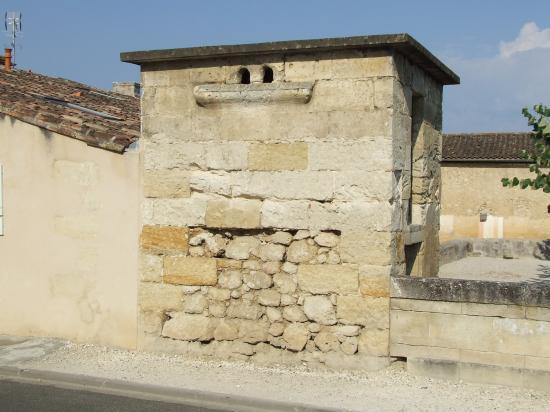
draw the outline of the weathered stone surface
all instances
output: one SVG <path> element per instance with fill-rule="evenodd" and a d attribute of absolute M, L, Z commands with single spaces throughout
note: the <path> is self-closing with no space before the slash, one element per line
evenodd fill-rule
<path fill-rule="evenodd" d="M 283 310 L 283 318 L 288 321 L 293 322 L 303 322 L 307 321 L 307 317 L 305 315 L 302 309 L 298 306 L 285 306 Z"/>
<path fill-rule="evenodd" d="M 308 319 L 316 322 L 323 325 L 331 325 L 336 324 L 337 320 L 335 311 L 330 299 L 325 296 L 306 296 L 304 300 L 304 312 Z"/>
<path fill-rule="evenodd" d="M 190 188 L 195 192 L 200 192 L 208 195 L 215 194 L 226 196 L 231 196 L 231 183 L 232 175 L 226 172 L 214 171 L 210 172 L 198 171 L 191 172 L 190 181 Z"/>
<path fill-rule="evenodd" d="M 223 288 L 231 289 L 235 289 L 241 286 L 242 282 L 242 275 L 240 271 L 232 270 L 226 271 L 221 273 L 218 278 L 219 286 Z"/>
<path fill-rule="evenodd" d="M 248 260 L 243 262 L 243 269 L 247 269 L 254 270 L 259 271 L 257 270 L 262 270 L 262 262 L 257 260 Z"/>
<path fill-rule="evenodd" d="M 309 338 L 309 332 L 306 326 L 302 324 L 296 323 L 290 323 L 285 329 L 283 334 L 283 338 L 286 344 L 286 348 L 293 351 L 301 351 L 305 347 L 306 343 Z"/>
<path fill-rule="evenodd" d="M 208 304 L 207 299 L 201 294 L 197 293 L 192 295 L 186 296 L 184 300 L 184 312 L 194 314 L 199 314 L 203 312 L 206 308 Z"/>
<path fill-rule="evenodd" d="M 239 334 L 238 323 L 235 321 L 227 319 L 221 319 L 218 323 L 213 333 L 214 339 L 219 340 L 233 340 L 237 339 Z"/>
<path fill-rule="evenodd" d="M 327 264 L 333 264 L 331 265 L 339 264 L 341 261 L 340 256 L 334 250 L 330 250 L 327 255 Z"/>
<path fill-rule="evenodd" d="M 180 340 L 193 341 L 209 341 L 214 339 L 214 331 L 216 328 L 218 320 L 199 315 L 186 314 L 182 313 L 171 313 L 171 319 L 165 322 L 162 332 L 162 336 Z"/>
<path fill-rule="evenodd" d="M 219 301 L 213 301 L 215 302 L 210 302 L 208 306 L 208 311 L 210 315 L 215 317 L 218 318 L 222 318 L 225 316 L 226 312 L 226 307 L 225 302 Z"/>
<path fill-rule="evenodd" d="M 185 171 L 165 170 L 157 170 L 153 171 L 145 171 L 143 177 L 143 190 L 145 198 L 170 198 L 189 197 L 190 195 L 189 178 L 189 172 Z"/>
<path fill-rule="evenodd" d="M 333 233 L 327 232 L 323 232 L 316 236 L 314 239 L 317 244 L 322 247 L 329 247 L 331 248 L 337 246 L 339 241 L 339 237 Z"/>
<path fill-rule="evenodd" d="M 205 216 L 208 198 L 204 194 L 198 193 L 192 193 L 191 197 L 187 198 L 181 198 L 143 199 L 142 205 L 143 215 L 143 223 L 147 225 L 201 226 L 205 224 Z"/>
<path fill-rule="evenodd" d="M 289 245 L 291 242 L 293 237 L 291 233 L 279 231 L 270 236 L 269 240 L 273 243 L 285 245 Z"/>
<path fill-rule="evenodd" d="M 304 291 L 320 294 L 327 293 L 345 293 L 356 292 L 359 286 L 358 277 L 358 269 L 352 266 L 328 265 L 311 265 L 301 264 L 298 269 L 298 286 Z"/>
<path fill-rule="evenodd" d="M 282 294 L 281 297 L 281 306 L 288 306 L 296 304 L 297 300 L 294 296 L 287 294 Z"/>
<path fill-rule="evenodd" d="M 311 170 L 356 171 L 387 171 L 392 170 L 393 166 L 392 161 L 392 148 L 391 141 L 388 137 L 380 136 L 361 139 L 358 141 L 344 141 L 340 139 L 336 141 L 321 142 L 317 142 L 310 144 L 310 166 Z"/>
<path fill-rule="evenodd" d="M 390 281 L 389 274 L 383 274 L 369 273 L 368 270 L 364 272 L 362 267 L 359 277 L 359 285 L 360 291 L 363 296 L 382 297 L 389 297 L 389 283 Z"/>
<path fill-rule="evenodd" d="M 267 199 L 263 202 L 261 214 L 261 223 L 262 227 L 271 228 L 289 229 L 302 228 L 306 228 L 310 227 L 309 210 L 310 202 L 303 200 L 283 201 Z"/>
<path fill-rule="evenodd" d="M 343 352 L 348 355 L 352 355 L 356 353 L 358 349 L 358 339 L 355 337 L 346 337 L 341 343 L 340 347 L 342 351 Z"/>
<path fill-rule="evenodd" d="M 230 299 L 230 290 L 226 289 L 214 288 L 209 288 L 208 293 L 208 297 L 211 299 L 221 301 L 226 301 Z"/>
<path fill-rule="evenodd" d="M 300 263 L 307 262 L 313 259 L 317 254 L 317 250 L 315 246 L 311 245 L 305 240 L 300 240 L 296 241 L 293 241 L 288 248 L 287 255 L 287 261 L 294 263 Z"/>
<path fill-rule="evenodd" d="M 278 273 L 273 276 L 273 281 L 274 283 L 282 294 L 291 294 L 295 292 L 297 287 L 296 283 L 291 276 L 283 273 Z"/>
<path fill-rule="evenodd" d="M 263 272 L 259 271 L 250 271 L 250 273 L 245 273 L 243 276 L 243 283 L 252 289 L 265 289 L 270 287 L 273 283 L 272 277 Z"/>
<path fill-rule="evenodd" d="M 256 321 L 244 320 L 239 322 L 239 339 L 243 341 L 248 343 L 255 344 L 259 342 L 263 342 L 267 341 L 269 336 L 268 333 L 269 326 L 268 322 L 262 321 Z"/>
<path fill-rule="evenodd" d="M 227 244 L 227 240 L 220 235 L 218 234 L 206 239 L 206 248 L 212 256 L 223 256 Z"/>
<path fill-rule="evenodd" d="M 258 302 L 260 305 L 267 306 L 271 306 L 275 307 L 280 305 L 280 302 L 281 294 L 275 290 L 271 289 L 263 289 L 265 290 L 260 290 L 258 293 Z"/>
<path fill-rule="evenodd" d="M 279 272 L 281 266 L 280 262 L 265 262 L 261 267 L 262 271 L 270 275 L 273 275 Z"/>
<path fill-rule="evenodd" d="M 282 315 L 280 310 L 272 307 L 267 307 L 266 310 L 266 315 L 268 318 L 270 322 L 277 322 L 281 320 L 282 319 Z"/>
<path fill-rule="evenodd" d="M 340 322 L 345 324 L 360 325 L 370 328 L 377 328 L 384 329 L 389 327 L 389 298 L 379 298 L 355 296 L 337 296 L 337 317 Z"/>
<path fill-rule="evenodd" d="M 255 346 L 248 343 L 236 341 L 231 343 L 231 348 L 234 353 L 237 353 L 242 355 L 249 356 L 253 355 L 255 352 Z"/>
<path fill-rule="evenodd" d="M 333 334 L 329 332 L 321 332 L 317 334 L 314 340 L 316 346 L 323 352 L 335 351 L 339 349 L 340 344 L 337 337 Z"/>
<path fill-rule="evenodd" d="M 200 246 L 190 246 L 188 252 L 190 256 L 195 257 L 202 257 L 206 254 L 205 253 L 204 247 Z"/>
<path fill-rule="evenodd" d="M 257 200 L 245 199 L 213 199 L 208 201 L 205 220 L 207 226 L 211 227 L 228 228 L 237 228 L 248 229 L 260 227 L 260 210 L 262 206 L 262 202 Z"/>
<path fill-rule="evenodd" d="M 361 327 L 353 325 L 337 325 L 339 326 L 334 326 L 330 327 L 330 329 L 334 334 L 340 338 L 345 337 L 349 337 L 358 336 L 360 332 L 361 328 Z"/>
<path fill-rule="evenodd" d="M 172 310 L 176 311 L 183 309 L 183 299 L 182 301 L 183 294 L 180 288 L 176 286 L 156 283 L 141 283 L 139 287 L 139 307 L 144 311 L 155 311 Z"/>
<path fill-rule="evenodd" d="M 232 300 L 227 310 L 227 316 L 231 318 L 237 318 L 253 320 L 259 319 L 262 313 L 261 306 L 258 305 L 245 300 Z"/>
<path fill-rule="evenodd" d="M 281 268 L 284 272 L 292 274 L 296 273 L 298 269 L 298 267 L 297 265 L 290 262 L 285 262 L 282 266 Z"/>
<path fill-rule="evenodd" d="M 162 257 L 155 255 L 141 254 L 141 263 L 140 267 L 141 271 L 141 280 L 147 282 L 160 282 L 162 279 Z"/>
<path fill-rule="evenodd" d="M 299 240 L 306 239 L 312 236 L 311 231 L 302 229 L 297 231 L 293 238 L 295 239 L 293 240 Z"/>
<path fill-rule="evenodd" d="M 141 247 L 143 251 L 157 252 L 172 251 L 183 252 L 187 252 L 188 246 L 188 229 L 184 227 L 160 226 L 152 226 L 146 225 L 142 227 L 141 240 Z"/>
<path fill-rule="evenodd" d="M 376 356 L 387 356 L 389 352 L 389 329 L 369 329 L 361 333 L 358 340 L 358 347 L 359 353 Z"/>
<path fill-rule="evenodd" d="M 158 335 L 161 333 L 162 328 L 165 318 L 164 312 L 154 311 L 140 311 L 138 319 L 138 327 L 139 333 L 153 334 Z"/>
<path fill-rule="evenodd" d="M 237 260 L 221 258 L 217 258 L 219 259 L 216 259 L 218 269 L 240 269 L 242 266 L 242 262 Z"/>
<path fill-rule="evenodd" d="M 342 233 L 340 247 L 340 256 L 343 262 L 360 263 L 384 266 L 392 263 L 392 254 L 388 252 L 392 249 L 392 234 L 388 232 L 377 232 L 367 231 L 359 232 L 351 231 Z"/>
<path fill-rule="evenodd" d="M 164 261 L 164 272 L 163 281 L 166 283 L 185 285 L 214 286 L 217 282 L 217 269 L 216 260 L 211 258 L 175 256 L 165 256 Z"/>
<path fill-rule="evenodd" d="M 286 248 L 282 245 L 274 244 L 262 244 L 258 249 L 258 257 L 263 261 L 273 261 L 278 262 L 282 260 L 284 256 Z"/>
<path fill-rule="evenodd" d="M 307 169 L 308 161 L 308 145 L 305 143 L 298 143 L 284 144 L 254 144 L 250 146 L 248 158 L 250 170 L 303 170 Z"/>
<path fill-rule="evenodd" d="M 270 326 L 269 331 L 268 331 L 270 335 L 275 336 L 280 336 L 283 334 L 285 327 L 283 323 L 277 322 L 279 323 L 274 323 Z"/>
<path fill-rule="evenodd" d="M 248 144 L 237 142 L 227 142 L 221 143 L 203 145 L 205 154 L 204 156 L 206 168 L 211 169 L 224 170 L 229 171 L 246 169 L 247 165 L 247 158 Z"/>
<path fill-rule="evenodd" d="M 237 237 L 231 241 L 229 243 L 226 248 L 225 254 L 228 258 L 232 259 L 245 260 L 249 258 L 252 251 L 259 247 L 261 243 L 259 239 L 251 236 L 243 236 L 241 237 Z"/>

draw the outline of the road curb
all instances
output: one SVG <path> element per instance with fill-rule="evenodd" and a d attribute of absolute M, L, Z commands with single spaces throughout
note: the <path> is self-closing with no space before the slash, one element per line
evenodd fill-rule
<path fill-rule="evenodd" d="M 83 390 L 91 392 L 121 396 L 125 397 L 189 405 L 222 410 L 250 412 L 257 411 L 273 412 L 278 411 L 311 412 L 335 412 L 341 409 L 320 408 L 307 405 L 280 401 L 276 401 L 203 391 L 199 391 L 181 388 L 167 387 L 85 375 L 71 374 L 45 370 L 29 369 L 7 366 L 0 366 L 0 380 L 5 380 L 31 384 L 50 386 L 72 390 Z"/>

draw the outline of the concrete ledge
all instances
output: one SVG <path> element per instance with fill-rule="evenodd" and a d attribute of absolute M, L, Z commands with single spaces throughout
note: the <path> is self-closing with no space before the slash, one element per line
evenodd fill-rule
<path fill-rule="evenodd" d="M 390 296 L 396 298 L 439 301 L 456 302 L 464 302 L 529 306 L 550 308 L 550 286 L 549 282 L 540 283 L 484 281 L 444 278 L 391 277 Z"/>
<path fill-rule="evenodd" d="M 322 411 L 336 411 L 336 409 L 326 408 L 322 409 L 301 404 L 269 401 L 225 394 L 191 390 L 179 388 L 157 386 L 89 376 L 68 374 L 49 371 L 31 370 L 2 366 L 0 370 L 0 380 L 6 380 L 24 383 L 51 386 L 73 390 L 84 390 L 92 392 L 142 399 L 197 406 L 207 409 L 250 411 L 294 411 L 299 412 Z"/>
<path fill-rule="evenodd" d="M 407 361 L 407 369 L 409 373 L 416 375 L 453 381 L 457 381 L 461 380 L 474 383 L 499 385 L 519 387 L 544 391 L 550 391 L 550 371 L 522 368 L 509 367 L 445 360 L 439 360 L 419 358 L 409 358 Z"/>

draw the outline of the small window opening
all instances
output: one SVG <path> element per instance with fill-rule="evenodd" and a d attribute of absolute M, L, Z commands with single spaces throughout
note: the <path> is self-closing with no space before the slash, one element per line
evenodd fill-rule
<path fill-rule="evenodd" d="M 274 79 L 274 76 L 273 69 L 267 66 L 264 66 L 263 71 L 263 83 L 272 83 Z"/>
<path fill-rule="evenodd" d="M 241 68 L 239 71 L 240 79 L 241 79 L 240 82 L 242 84 L 250 84 L 250 72 L 249 70 L 245 68 Z"/>

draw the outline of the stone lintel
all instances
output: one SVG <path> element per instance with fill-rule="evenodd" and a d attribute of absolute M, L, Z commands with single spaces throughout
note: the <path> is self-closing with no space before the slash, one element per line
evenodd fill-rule
<path fill-rule="evenodd" d="M 196 86 L 193 91 L 195 99 L 199 105 L 204 106 L 228 103 L 272 103 L 277 102 L 300 103 L 308 103 L 311 98 L 314 82 L 303 82 L 299 83 L 289 82 L 282 83 L 234 84 L 208 84 Z"/>

